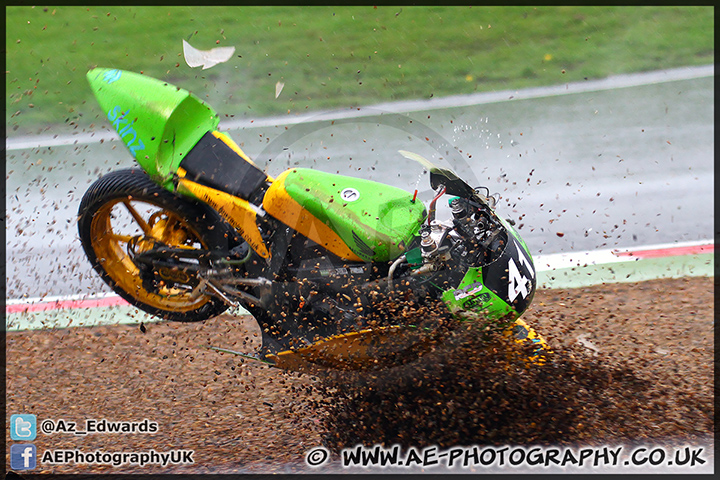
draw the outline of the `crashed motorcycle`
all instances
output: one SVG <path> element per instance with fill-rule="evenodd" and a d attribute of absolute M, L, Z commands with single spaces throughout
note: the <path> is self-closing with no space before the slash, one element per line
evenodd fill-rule
<path fill-rule="evenodd" d="M 531 344 L 535 355 L 548 347 L 542 338 L 519 318 L 532 301 L 537 280 L 529 249 L 509 222 L 495 213 L 495 200 L 485 188 L 473 188 L 450 170 L 438 167 L 413 152 L 399 152 L 427 169 L 435 195 L 427 207 L 410 192 L 380 183 L 306 168 L 290 168 L 273 178 L 260 169 L 227 134 L 218 131 L 219 116 L 205 103 L 186 90 L 138 73 L 96 67 L 86 75 L 96 98 L 120 138 L 141 168 L 113 171 L 99 178 L 86 192 L 79 207 L 78 228 L 83 248 L 94 269 L 119 296 L 143 311 L 167 320 L 201 322 L 234 307 L 243 307 L 257 320 L 263 344 L 258 352 L 235 352 L 285 369 L 338 368 L 362 369 L 405 351 L 420 352 L 432 330 L 412 320 L 383 324 L 367 320 L 389 294 L 441 302 L 454 318 L 498 324 L 518 341 Z M 437 202 L 447 194 L 452 219 L 436 220 Z"/>

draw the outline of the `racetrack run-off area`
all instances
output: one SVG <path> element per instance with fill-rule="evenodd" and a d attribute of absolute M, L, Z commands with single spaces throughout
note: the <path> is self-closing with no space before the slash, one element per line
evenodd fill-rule
<path fill-rule="evenodd" d="M 162 323 L 139 325 L 111 325 L 7 332 L 7 413 L 34 413 L 39 421 L 64 419 L 84 426 L 86 419 L 157 422 L 158 432 L 150 434 L 103 435 L 39 434 L 34 443 L 39 451 L 69 449 L 84 451 L 167 451 L 174 448 L 194 450 L 194 464 L 167 466 L 43 464 L 34 472 L 175 473 L 257 473 L 320 472 L 388 473 L 388 469 L 342 468 L 336 455 L 321 469 L 310 469 L 303 461 L 308 450 L 327 444 L 335 449 L 398 443 L 413 446 L 504 445 L 580 447 L 593 446 L 663 448 L 669 452 L 686 445 L 701 450 L 705 464 L 682 468 L 663 464 L 642 472 L 712 473 L 713 459 L 713 278 L 687 277 L 558 289 L 540 289 L 523 318 L 546 338 L 555 352 L 546 365 L 530 368 L 510 362 L 502 350 L 480 349 L 472 332 L 453 336 L 417 362 L 393 371 L 376 371 L 367 376 L 330 377 L 290 374 L 252 361 L 210 350 L 208 346 L 239 350 L 257 347 L 257 328 L 250 317 L 224 315 L 196 324 Z M 567 473 L 567 469 L 524 466 L 511 471 L 527 473 Z M 468 473 L 507 472 L 507 466 L 493 465 L 460 470 Z M 577 473 L 596 473 L 603 470 L 586 466 Z M 627 473 L 622 465 L 603 471 Z M 429 473 L 442 473 L 445 468 L 435 467 Z"/>

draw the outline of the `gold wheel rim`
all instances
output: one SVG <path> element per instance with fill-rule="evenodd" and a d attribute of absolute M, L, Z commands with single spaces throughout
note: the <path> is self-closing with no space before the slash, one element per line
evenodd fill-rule
<path fill-rule="evenodd" d="M 94 215 L 90 229 L 91 242 L 97 261 L 117 286 L 137 300 L 154 308 L 170 311 L 183 312 L 195 310 L 206 304 L 212 298 L 206 294 L 195 295 L 190 290 L 174 287 L 162 286 L 157 293 L 149 291 L 143 287 L 139 270 L 127 252 L 128 242 L 139 235 L 143 238 L 138 243 L 155 240 L 169 246 L 185 248 L 207 248 L 198 233 L 178 215 L 148 201 L 123 198 L 106 203 Z"/>

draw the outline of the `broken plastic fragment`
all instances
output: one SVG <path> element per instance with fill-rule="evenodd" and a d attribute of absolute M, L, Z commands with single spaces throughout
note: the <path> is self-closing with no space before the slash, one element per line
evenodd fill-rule
<path fill-rule="evenodd" d="M 220 63 L 226 62 L 231 58 L 235 51 L 235 47 L 218 47 L 206 51 L 197 49 L 192 46 L 185 40 L 183 40 L 183 52 L 186 63 L 191 67 L 196 67 L 201 66 L 205 69 L 210 68 Z"/>

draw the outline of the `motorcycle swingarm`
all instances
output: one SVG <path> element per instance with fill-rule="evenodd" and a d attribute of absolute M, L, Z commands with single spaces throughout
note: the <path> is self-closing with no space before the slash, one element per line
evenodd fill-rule
<path fill-rule="evenodd" d="M 207 250 L 187 249 L 162 246 L 156 246 L 151 249 L 131 256 L 134 262 L 143 272 L 153 272 L 166 280 L 195 286 L 199 281 L 198 276 L 207 277 L 228 274 L 232 271 L 227 267 L 222 267 L 220 271 L 215 267 L 225 257 L 221 254 Z"/>
<path fill-rule="evenodd" d="M 148 288 L 152 288 L 159 281 L 185 285 L 195 290 L 200 288 L 220 298 L 229 305 L 234 306 L 242 305 L 233 298 L 240 299 L 247 303 L 258 305 L 264 304 L 261 300 L 248 292 L 237 288 L 268 288 L 271 282 L 264 278 L 244 278 L 236 276 L 231 266 L 227 265 L 228 256 L 218 252 L 206 250 L 175 248 L 162 245 L 157 245 L 151 249 L 140 253 L 133 256 L 133 260 L 140 270 L 144 282 L 148 282 Z"/>

